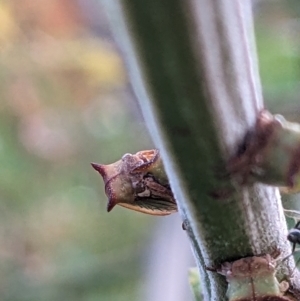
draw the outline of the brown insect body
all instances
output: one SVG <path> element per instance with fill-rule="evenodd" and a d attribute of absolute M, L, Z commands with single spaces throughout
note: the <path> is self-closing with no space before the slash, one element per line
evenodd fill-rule
<path fill-rule="evenodd" d="M 102 176 L 105 184 L 105 190 L 108 200 L 107 210 L 111 211 L 117 204 L 126 208 L 148 214 L 155 215 L 167 215 L 177 211 L 177 206 L 172 192 L 169 185 L 158 150 L 141 151 L 133 155 L 129 154 L 123 155 L 122 159 L 110 165 L 104 165 L 92 163 L 93 168 L 99 172 Z"/>

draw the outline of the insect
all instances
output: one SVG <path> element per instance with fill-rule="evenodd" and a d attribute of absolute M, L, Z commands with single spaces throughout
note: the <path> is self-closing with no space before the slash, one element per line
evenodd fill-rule
<path fill-rule="evenodd" d="M 149 150 L 141 151 L 135 154 L 127 154 L 123 155 L 121 160 L 109 165 L 103 165 L 92 162 L 92 167 L 102 175 L 105 186 L 105 191 L 108 198 L 107 212 L 111 211 L 116 204 L 126 208 L 148 214 L 161 216 L 177 212 L 177 205 L 169 184 L 158 150 Z"/>
<path fill-rule="evenodd" d="M 285 216 L 293 219 L 298 221 L 293 228 L 289 230 L 287 237 L 288 241 L 292 243 L 292 252 L 281 261 L 283 261 L 287 259 L 295 253 L 297 244 L 300 244 L 300 212 L 296 210 L 290 210 L 284 209 L 284 212 Z"/>
<path fill-rule="evenodd" d="M 281 260 L 281 263 L 289 258 L 297 252 L 300 250 L 296 250 L 297 243 L 298 244 L 300 244 L 300 221 L 298 221 L 295 226 L 291 229 L 290 229 L 288 233 L 287 238 L 290 243 L 292 243 L 292 252 Z M 299 212 L 294 210 L 283 210 L 285 211 L 285 215 L 291 218 L 299 217 Z M 300 260 L 300 257 L 296 262 L 295 267 L 292 272 L 291 274 L 292 276 Z"/>
<path fill-rule="evenodd" d="M 296 252 L 297 252 L 296 248 L 297 244 L 300 244 L 300 221 L 298 221 L 295 226 L 291 229 L 289 231 L 287 237 L 288 241 L 292 243 L 292 251 L 290 254 L 283 258 L 281 262 L 285 261 L 286 260 L 290 257 Z M 300 260 L 300 257 L 296 262 L 295 267 L 292 273 L 293 274 Z"/>
<path fill-rule="evenodd" d="M 298 221 L 294 227 L 290 230 L 289 231 L 287 238 L 293 245 L 292 248 L 292 253 L 289 255 L 291 255 L 295 252 L 297 243 L 298 244 L 300 244 L 300 221 Z"/>

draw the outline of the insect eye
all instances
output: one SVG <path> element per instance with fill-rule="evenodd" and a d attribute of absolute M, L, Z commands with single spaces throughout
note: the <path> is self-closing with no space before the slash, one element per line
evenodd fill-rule
<path fill-rule="evenodd" d="M 137 194 L 142 193 L 144 190 L 145 192 L 146 187 L 144 183 L 141 181 L 135 181 L 137 182 L 133 182 L 132 185 L 134 189 Z"/>

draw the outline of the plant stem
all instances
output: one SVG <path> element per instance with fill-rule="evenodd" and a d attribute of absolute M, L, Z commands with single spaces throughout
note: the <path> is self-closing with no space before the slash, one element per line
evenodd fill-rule
<path fill-rule="evenodd" d="M 205 300 L 222 300 L 225 295 L 226 283 L 223 277 L 206 270 L 204 266 L 214 266 L 225 261 L 237 259 L 245 256 L 271 253 L 276 247 L 284 255 L 289 253 L 290 248 L 286 238 L 286 225 L 279 194 L 277 189 L 257 184 L 249 187 L 241 187 L 226 175 L 226 162 L 233 156 L 248 130 L 254 126 L 258 112 L 263 108 L 255 55 L 253 49 L 253 34 L 251 10 L 249 1 L 171 0 L 154 0 L 148 1 L 132 0 L 116 1 L 108 0 L 106 2 L 112 24 L 129 72 L 131 83 L 139 101 L 146 121 L 156 146 L 160 149 L 164 164 L 183 219 L 187 227 L 201 276 Z"/>

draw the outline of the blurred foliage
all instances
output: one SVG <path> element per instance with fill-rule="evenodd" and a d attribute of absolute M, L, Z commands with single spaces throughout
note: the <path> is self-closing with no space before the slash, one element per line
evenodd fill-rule
<path fill-rule="evenodd" d="M 265 102 L 268 108 L 274 113 L 282 113 L 288 120 L 300 122 L 299 82 L 300 78 L 300 2 L 293 0 L 265 0 L 263 1 L 257 1 L 254 9 L 256 33 L 259 64 Z"/>
<path fill-rule="evenodd" d="M 7 1 L 0 1 L 0 95 L 1 99 L 0 116 L 0 232 L 0 299 L 4 301 L 104 300 L 137 300 L 139 287 L 141 283 L 141 263 L 153 219 L 125 210 L 117 209 L 108 215 L 102 181 L 99 176 L 90 166 L 91 161 L 109 163 L 119 159 L 123 153 L 146 149 L 152 146 L 135 104 L 127 90 L 124 70 L 113 44 L 105 37 L 99 36 L 86 19 L 79 1 L 68 0 L 44 1 Z M 96 3 L 94 9 L 99 10 L 99 17 L 104 13 Z"/>
<path fill-rule="evenodd" d="M 195 267 L 189 269 L 189 281 L 195 300 L 196 301 L 201 301 L 203 300 L 203 296 L 201 292 L 201 288 L 200 277 L 199 271 L 197 267 Z"/>

